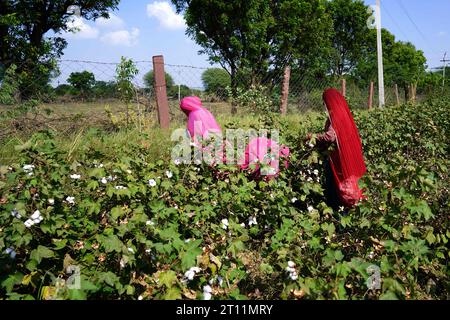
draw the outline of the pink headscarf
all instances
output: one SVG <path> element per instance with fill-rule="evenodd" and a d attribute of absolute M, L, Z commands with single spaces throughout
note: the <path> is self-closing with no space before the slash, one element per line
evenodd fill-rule
<path fill-rule="evenodd" d="M 244 163 L 240 168 L 244 170 L 248 170 L 251 164 L 257 162 L 262 163 L 269 164 L 272 169 L 264 175 L 266 179 L 270 179 L 276 177 L 280 172 L 279 161 L 281 157 L 285 158 L 289 157 L 290 151 L 286 146 L 280 146 L 274 141 L 270 139 L 262 137 L 252 139 L 246 148 L 245 153 L 245 158 Z M 253 174 L 257 179 L 262 176 L 263 172 L 261 172 L 259 164 L 256 164 Z M 284 163 L 286 168 L 288 167 L 288 162 L 286 159 Z"/>
<path fill-rule="evenodd" d="M 199 136 L 206 140 L 210 132 L 221 133 L 222 131 L 220 127 L 216 121 L 214 117 L 206 108 L 202 107 L 202 103 L 199 97 L 191 96 L 193 97 L 187 97 L 181 100 L 180 107 L 183 112 L 188 116 L 187 128 L 190 134 L 191 138 L 195 141 L 197 141 L 197 137 Z"/>

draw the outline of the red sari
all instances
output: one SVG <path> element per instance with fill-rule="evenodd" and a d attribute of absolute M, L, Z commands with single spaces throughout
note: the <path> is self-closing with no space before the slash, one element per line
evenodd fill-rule
<path fill-rule="evenodd" d="M 362 151 L 361 139 L 349 108 L 345 99 L 336 89 L 328 89 L 323 93 L 323 98 L 329 113 L 329 118 L 336 135 L 336 141 L 337 147 L 330 156 L 330 162 L 339 197 L 344 206 L 351 207 L 355 205 L 364 197 L 362 191 L 358 185 L 358 181 L 366 172 L 366 168 Z"/>

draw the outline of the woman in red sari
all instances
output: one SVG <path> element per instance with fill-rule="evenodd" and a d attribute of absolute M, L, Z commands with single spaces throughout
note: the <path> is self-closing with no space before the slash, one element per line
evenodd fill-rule
<path fill-rule="evenodd" d="M 366 168 L 363 156 L 361 141 L 358 131 L 349 108 L 345 99 L 337 89 L 329 89 L 324 92 L 323 97 L 328 113 L 329 118 L 326 123 L 325 128 L 325 133 L 321 134 L 317 137 L 317 143 L 319 148 L 324 149 L 334 145 L 335 149 L 331 153 L 325 164 L 327 192 L 326 193 L 330 206 L 336 209 L 342 207 L 351 208 L 364 198 L 362 191 L 358 186 L 358 182 L 362 176 L 366 173 Z"/>

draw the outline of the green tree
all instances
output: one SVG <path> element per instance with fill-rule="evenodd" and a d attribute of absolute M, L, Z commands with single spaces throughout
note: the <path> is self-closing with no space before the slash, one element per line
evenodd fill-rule
<path fill-rule="evenodd" d="M 67 80 L 81 97 L 84 98 L 88 97 L 92 92 L 93 87 L 95 83 L 95 78 L 94 74 L 88 71 L 85 71 L 81 72 L 72 72 Z"/>
<path fill-rule="evenodd" d="M 332 0 L 327 2 L 327 10 L 332 17 L 333 25 L 332 47 L 333 49 L 331 53 L 330 70 L 332 74 L 339 77 L 352 71 L 364 53 L 369 40 L 369 30 L 367 23 L 370 16 L 368 8 L 362 0 Z"/>
<path fill-rule="evenodd" d="M 217 0 L 171 0 L 176 6 L 178 12 L 184 12 L 187 25 L 187 34 L 197 42 L 202 48 L 201 53 L 208 55 L 210 61 L 219 64 L 228 71 L 231 77 L 232 93 L 235 97 L 239 79 L 243 74 L 247 85 L 261 83 L 264 78 L 269 78 L 267 74 L 271 72 L 278 73 L 285 65 L 297 60 L 305 59 L 305 55 L 310 54 L 322 46 L 328 41 L 331 30 L 331 21 L 325 11 L 325 0 L 283 0 L 279 1 L 251 0 L 246 1 L 236 0 L 225 1 Z M 234 105 L 231 112 L 237 112 Z"/>
<path fill-rule="evenodd" d="M 42 90 L 49 88 L 48 83 L 51 77 L 57 75 L 55 59 L 59 58 L 67 45 L 66 41 L 59 34 L 64 31 L 70 31 L 70 22 L 78 12 L 83 19 L 94 20 L 99 17 L 108 17 L 110 9 L 115 10 L 120 0 L 107 0 L 103 1 L 95 0 L 0 0 L 0 64 L 5 69 L 14 63 L 17 67 L 16 73 L 21 79 L 21 94 L 25 97 L 31 96 Z M 69 10 L 74 4 L 78 10 Z M 49 31 L 53 32 L 48 36 Z"/>
<path fill-rule="evenodd" d="M 129 106 L 136 92 L 136 88 L 134 86 L 132 82 L 135 77 L 138 73 L 138 69 L 132 59 L 126 59 L 125 57 L 121 57 L 121 63 L 117 66 L 116 71 L 117 88 L 118 94 L 120 98 L 126 105 L 126 123 L 128 128 L 129 122 Z"/>
<path fill-rule="evenodd" d="M 410 85 L 416 86 L 420 79 L 425 77 L 426 61 L 427 61 L 422 50 L 417 50 L 412 43 L 399 41 L 395 43 L 391 54 L 386 61 L 385 71 L 388 82 L 397 84 L 404 89 L 406 102 L 410 99 L 410 92 L 408 89 Z"/>
<path fill-rule="evenodd" d="M 144 75 L 144 82 L 146 86 L 147 89 L 153 90 L 154 86 L 154 73 L 152 69 L 151 71 L 150 71 Z M 165 72 L 165 78 L 167 90 L 170 90 L 174 85 L 174 81 L 172 77 L 169 73 Z"/>
<path fill-rule="evenodd" d="M 226 88 L 231 85 L 231 81 L 229 73 L 225 70 L 221 68 L 209 68 L 203 72 L 202 77 L 202 81 L 206 92 L 215 94 L 217 96 L 224 96 L 226 92 Z"/>
<path fill-rule="evenodd" d="M 109 82 L 103 81 L 96 81 L 94 86 L 93 89 L 94 94 L 96 98 L 113 98 L 116 96 L 117 86 L 115 82 L 113 81 L 107 81 Z"/>

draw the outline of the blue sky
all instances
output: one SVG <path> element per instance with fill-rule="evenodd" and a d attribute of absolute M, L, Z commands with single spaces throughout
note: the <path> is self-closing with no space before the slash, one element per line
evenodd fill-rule
<path fill-rule="evenodd" d="M 209 67 L 207 56 L 198 55 L 199 47 L 185 35 L 185 27 L 183 18 L 175 13 L 170 1 L 162 0 L 122 0 L 118 9 L 108 21 L 100 20 L 93 22 L 81 20 L 74 21 L 74 26 L 78 27 L 80 31 L 75 34 L 66 35 L 69 44 L 65 51 L 64 59 L 84 60 L 108 62 L 118 62 L 121 56 L 131 57 L 135 60 L 151 60 L 153 55 L 164 54 L 166 63 L 202 67 Z M 428 60 L 429 67 L 438 67 L 445 51 L 450 55 L 450 20 L 448 16 L 450 9 L 450 0 L 381 0 L 382 24 L 395 35 L 397 39 L 411 42 L 419 49 L 423 50 Z M 199 81 L 200 71 L 191 70 L 190 80 L 186 75 L 177 75 L 177 73 L 185 73 L 183 69 L 174 67 L 172 72 L 176 82 L 190 82 L 191 87 L 200 86 Z M 112 66 L 92 66 L 98 71 L 99 77 L 113 74 Z M 85 66 L 72 63 L 67 65 L 66 73 Z M 366 5 L 374 5 L 376 0 L 365 0 Z M 144 69 L 150 68 L 152 64 L 142 64 Z"/>

